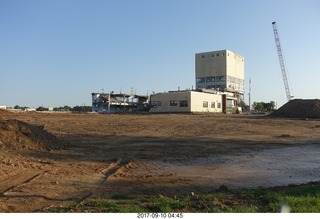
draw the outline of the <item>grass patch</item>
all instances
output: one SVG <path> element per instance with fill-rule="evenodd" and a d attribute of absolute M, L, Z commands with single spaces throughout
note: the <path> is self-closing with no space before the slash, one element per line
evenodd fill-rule
<path fill-rule="evenodd" d="M 129 198 L 123 195 L 114 196 L 106 199 L 88 200 L 78 204 L 74 204 L 68 208 L 52 208 L 48 210 L 51 212 L 109 212 L 115 213 L 120 212 L 124 213 L 135 212 L 204 212 L 212 213 L 223 212 L 247 213 L 262 212 L 279 212 L 282 206 L 289 205 L 291 212 L 303 213 L 320 212 L 320 183 L 310 183 L 305 185 L 282 187 L 278 187 L 266 189 L 251 189 L 231 190 L 224 185 L 222 185 L 215 191 L 209 194 L 178 196 L 153 196 L 133 198 Z"/>

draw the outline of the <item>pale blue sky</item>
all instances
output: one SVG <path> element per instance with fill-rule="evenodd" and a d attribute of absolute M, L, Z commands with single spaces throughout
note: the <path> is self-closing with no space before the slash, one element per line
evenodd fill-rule
<path fill-rule="evenodd" d="M 252 101 L 277 101 L 278 107 L 287 102 L 273 36 L 272 21 L 277 22 L 282 47 L 290 79 L 292 93 L 297 98 L 320 98 L 320 1 L 316 0 L 237 0 L 228 1 L 214 0 L 116 0 L 0 0 L 0 105 L 12 106 L 17 105 L 36 107 L 38 106 L 91 105 L 91 92 L 111 91 L 129 93 L 133 90 L 140 94 L 188 88 L 195 86 L 195 53 L 226 49 L 230 50 L 245 57 L 245 100 L 248 104 L 248 77 L 252 79 Z"/>

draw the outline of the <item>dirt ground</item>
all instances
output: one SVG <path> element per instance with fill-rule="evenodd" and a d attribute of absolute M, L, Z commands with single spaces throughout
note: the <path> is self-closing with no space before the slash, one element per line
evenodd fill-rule
<path fill-rule="evenodd" d="M 209 192 L 224 184 L 230 188 L 246 188 L 267 187 L 306 183 L 312 181 L 320 181 L 320 120 L 300 120 L 273 118 L 262 116 L 212 114 L 195 115 L 175 114 L 117 115 L 54 113 L 0 113 L 0 120 L 16 119 L 30 124 L 42 126 L 47 131 L 66 143 L 66 149 L 44 150 L 40 151 L 23 148 L 9 148 L 0 143 L 0 212 L 30 212 L 45 211 L 49 208 L 65 206 L 93 198 L 119 197 L 124 196 L 165 195 L 197 194 Z"/>

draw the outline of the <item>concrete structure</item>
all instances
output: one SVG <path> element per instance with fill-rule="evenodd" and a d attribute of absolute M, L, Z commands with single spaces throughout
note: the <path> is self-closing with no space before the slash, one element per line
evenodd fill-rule
<path fill-rule="evenodd" d="M 199 113 L 208 112 L 212 113 L 231 112 L 234 108 L 234 98 L 233 94 L 220 92 L 204 89 L 200 89 L 198 90 L 172 91 L 165 93 L 160 93 L 154 94 L 150 96 L 150 112 L 155 113 Z"/>
<path fill-rule="evenodd" d="M 146 96 L 106 93 L 92 93 L 92 112 L 121 112 L 144 111 L 150 110 L 150 112 L 159 113 L 182 113 L 180 112 L 192 113 L 196 112 L 231 113 L 240 112 L 241 108 L 238 107 L 240 102 L 243 98 L 244 92 L 244 58 L 241 56 L 228 50 L 214 51 L 195 54 L 195 66 L 196 90 L 175 91 L 171 91 L 163 93 L 159 93 L 151 95 L 149 101 Z"/>
<path fill-rule="evenodd" d="M 222 91 L 226 91 L 236 93 L 240 96 L 243 96 L 244 92 L 244 58 L 237 54 L 228 50 L 219 50 L 221 51 L 216 51 L 200 53 L 195 54 L 195 65 L 196 87 L 197 89 L 201 88 L 212 89 Z"/>
<path fill-rule="evenodd" d="M 128 112 L 148 111 L 147 102 L 148 96 L 144 96 L 131 94 L 115 94 L 112 92 L 110 93 L 92 93 L 92 112 L 107 113 Z"/>
<path fill-rule="evenodd" d="M 36 112 L 36 108 L 27 108 L 23 111 L 28 112 Z"/>

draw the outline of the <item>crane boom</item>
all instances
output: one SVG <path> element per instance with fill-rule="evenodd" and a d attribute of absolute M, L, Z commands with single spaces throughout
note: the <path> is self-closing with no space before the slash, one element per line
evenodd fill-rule
<path fill-rule="evenodd" d="M 274 33 L 275 42 L 278 54 L 278 56 L 280 64 L 282 75 L 284 83 L 287 99 L 289 101 L 291 100 L 292 96 L 290 95 L 290 91 L 287 77 L 287 73 L 286 70 L 283 56 L 280 43 L 280 39 L 278 33 L 277 27 L 276 26 L 276 22 L 272 22 L 273 29 Z"/>

